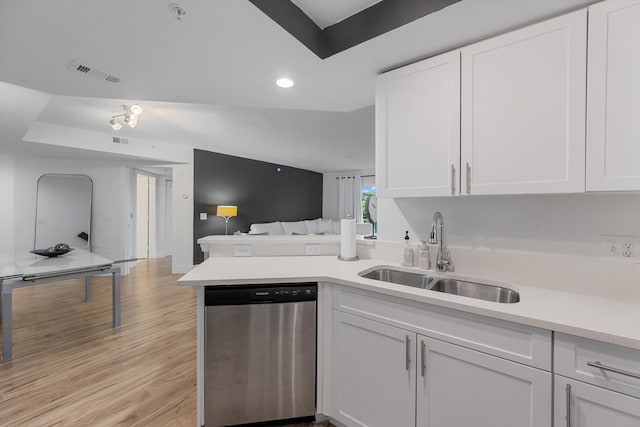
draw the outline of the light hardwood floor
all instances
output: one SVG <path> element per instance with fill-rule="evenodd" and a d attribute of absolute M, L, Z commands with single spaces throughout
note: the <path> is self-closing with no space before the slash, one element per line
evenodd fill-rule
<path fill-rule="evenodd" d="M 14 359 L 0 364 L 0 426 L 159 426 L 194 427 L 196 423 L 196 347 L 195 288 L 177 287 L 175 282 L 180 275 L 170 275 L 171 263 L 170 258 L 140 262 L 128 276 L 122 276 L 122 327 L 111 328 L 111 277 L 94 277 L 92 302 L 84 303 L 84 280 L 72 280 L 13 290 L 14 341 Z"/>

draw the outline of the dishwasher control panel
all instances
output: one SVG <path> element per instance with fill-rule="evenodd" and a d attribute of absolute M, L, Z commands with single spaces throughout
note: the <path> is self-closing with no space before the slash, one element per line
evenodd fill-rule
<path fill-rule="evenodd" d="M 317 284 L 313 283 L 306 283 L 304 284 L 292 284 L 248 285 L 210 286 L 205 288 L 205 306 L 226 305 L 252 304 L 271 303 L 280 303 L 304 301 L 313 301 L 317 300 Z"/>

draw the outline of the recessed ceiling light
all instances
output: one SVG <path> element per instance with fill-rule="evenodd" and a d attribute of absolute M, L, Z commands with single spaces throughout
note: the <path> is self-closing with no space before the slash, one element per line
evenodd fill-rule
<path fill-rule="evenodd" d="M 294 86 L 294 82 L 292 79 L 288 78 L 280 78 L 276 80 L 276 85 L 282 88 L 290 88 Z"/>

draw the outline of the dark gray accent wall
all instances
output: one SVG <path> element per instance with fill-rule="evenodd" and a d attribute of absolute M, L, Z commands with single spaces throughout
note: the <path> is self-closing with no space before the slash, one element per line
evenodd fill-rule
<path fill-rule="evenodd" d="M 305 13 L 289 0 L 248 0 L 297 39 L 320 58 L 324 59 L 406 24 L 456 3 L 462 0 L 383 0 L 337 23 L 322 29 L 315 24 Z"/>
<path fill-rule="evenodd" d="M 251 224 L 276 221 L 295 221 L 322 217 L 322 201 L 323 177 L 320 173 L 249 159 L 201 150 L 194 150 L 194 265 L 203 261 L 203 254 L 196 240 L 207 235 L 225 235 L 225 218 L 215 217 L 215 206 L 220 205 L 238 205 L 238 216 L 229 220 L 229 235 L 238 230 L 246 232 Z M 203 221 L 199 219 L 201 211 L 209 214 L 208 219 Z"/>

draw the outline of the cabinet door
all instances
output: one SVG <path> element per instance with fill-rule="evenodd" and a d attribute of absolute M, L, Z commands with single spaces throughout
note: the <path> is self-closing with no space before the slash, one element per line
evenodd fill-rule
<path fill-rule="evenodd" d="M 589 9 L 589 38 L 587 106 L 587 190 L 592 191 L 623 190 L 640 190 L 640 54 L 640 1 L 627 1 L 621 0 L 598 3 Z"/>
<path fill-rule="evenodd" d="M 390 197 L 441 196 L 459 194 L 460 112 L 460 52 L 457 50 L 382 74 L 377 80 L 376 101 L 376 174 L 378 195 Z"/>
<path fill-rule="evenodd" d="M 529 426 L 550 427 L 552 418 L 551 373 L 455 345 L 418 335 L 417 411 L 417 427 L 524 427 Z"/>
<path fill-rule="evenodd" d="M 415 363 L 416 335 L 401 329 L 333 310 L 332 367 L 332 417 L 348 426 L 386 427 L 391 426 L 404 427 L 415 426 Z"/>
<path fill-rule="evenodd" d="M 462 194 L 511 194 L 585 192 L 586 23 L 586 11 L 579 11 L 462 48 L 462 92 L 461 163 L 463 182 Z"/>
<path fill-rule="evenodd" d="M 555 384 L 554 427 L 600 427 L 604 426 L 619 427 L 638 427 L 640 423 L 640 400 L 623 394 L 556 375 Z M 568 419 L 566 413 L 571 414 Z"/>

